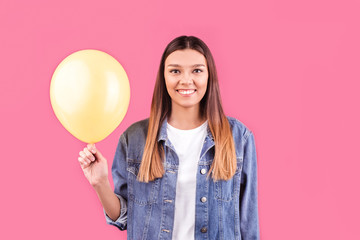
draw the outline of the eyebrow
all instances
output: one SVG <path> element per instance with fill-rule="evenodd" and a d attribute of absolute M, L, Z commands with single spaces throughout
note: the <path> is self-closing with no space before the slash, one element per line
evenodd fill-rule
<path fill-rule="evenodd" d="M 166 67 L 181 67 L 181 65 L 177 64 L 170 64 Z M 195 64 L 190 67 L 205 67 L 205 65 L 203 64 Z"/>

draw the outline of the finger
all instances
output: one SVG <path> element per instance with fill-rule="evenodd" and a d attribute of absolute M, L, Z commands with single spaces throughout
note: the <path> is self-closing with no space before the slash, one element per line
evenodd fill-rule
<path fill-rule="evenodd" d="M 88 150 L 94 154 L 97 152 L 95 144 L 90 144 L 90 142 L 87 146 Z"/>
<path fill-rule="evenodd" d="M 91 161 L 95 161 L 96 158 L 95 157 L 85 146 L 84 151 L 85 153 L 87 158 Z"/>
<path fill-rule="evenodd" d="M 80 151 L 79 155 L 80 153 L 80 155 L 85 161 L 86 162 L 90 161 L 90 158 L 89 160 L 85 152 L 84 151 Z"/>
<path fill-rule="evenodd" d="M 92 162 L 91 161 L 86 155 L 84 152 L 85 151 L 80 151 L 80 153 L 79 153 L 82 158 L 83 158 L 84 162 L 88 165 Z"/>
<path fill-rule="evenodd" d="M 93 154 L 91 153 L 90 152 L 85 146 L 84 151 L 87 157 L 90 161 L 95 161 L 95 158 Z"/>
<path fill-rule="evenodd" d="M 87 157 L 85 160 L 87 166 L 91 164 L 91 162 Z"/>
<path fill-rule="evenodd" d="M 78 157 L 78 160 L 82 169 L 86 168 L 88 165 L 82 157 Z"/>
<path fill-rule="evenodd" d="M 91 162 L 86 156 L 81 158 L 83 159 L 83 160 L 86 165 L 87 166 L 91 164 Z M 85 155 L 84 152 L 83 155 Z"/>

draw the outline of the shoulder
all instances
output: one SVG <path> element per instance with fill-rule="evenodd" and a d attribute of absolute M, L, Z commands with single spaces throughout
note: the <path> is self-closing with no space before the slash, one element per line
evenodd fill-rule
<path fill-rule="evenodd" d="M 233 117 L 227 116 L 228 121 L 232 130 L 233 136 L 236 140 L 236 138 L 240 138 L 244 141 L 248 140 L 247 139 L 252 133 L 251 129 L 248 128 L 244 123 L 237 119 Z"/>
<path fill-rule="evenodd" d="M 140 121 L 135 122 L 128 127 L 125 131 L 125 133 L 130 134 L 137 133 L 145 130 L 147 131 L 148 126 L 149 122 L 149 118 L 145 118 L 147 119 L 138 120 Z"/>
<path fill-rule="evenodd" d="M 141 141 L 141 139 L 146 139 L 149 121 L 149 118 L 145 118 L 147 119 L 140 120 L 132 124 L 124 131 L 123 135 L 128 142 L 133 140 L 134 141 Z"/>

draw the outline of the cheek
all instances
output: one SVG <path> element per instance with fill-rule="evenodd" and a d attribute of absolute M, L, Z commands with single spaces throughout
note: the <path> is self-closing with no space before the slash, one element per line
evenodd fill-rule
<path fill-rule="evenodd" d="M 175 94 L 174 85 L 171 81 L 170 79 L 170 82 L 168 78 L 166 81 L 165 79 L 165 84 L 168 95 L 169 93 L 170 98 L 173 98 Z"/>
<path fill-rule="evenodd" d="M 206 92 L 208 83 L 208 79 L 206 78 L 202 79 L 199 83 L 199 85 L 203 92 Z"/>
<path fill-rule="evenodd" d="M 205 95 L 207 91 L 207 82 L 202 86 L 201 90 L 202 88 L 201 93 L 201 97 L 202 99 Z"/>
<path fill-rule="evenodd" d="M 165 84 L 170 87 L 171 86 L 173 81 L 173 77 L 169 75 L 164 74 L 166 75 L 164 75 L 165 80 Z"/>
<path fill-rule="evenodd" d="M 165 85 L 168 91 L 170 90 L 172 86 L 171 82 L 171 78 L 169 78 L 169 77 L 165 75 Z"/>

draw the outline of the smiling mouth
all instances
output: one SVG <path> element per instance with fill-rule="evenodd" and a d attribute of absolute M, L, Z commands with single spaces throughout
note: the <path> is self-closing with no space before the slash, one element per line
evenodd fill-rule
<path fill-rule="evenodd" d="M 180 89 L 175 91 L 179 92 L 181 95 L 189 95 L 193 94 L 196 90 L 195 89 L 191 89 L 187 90 Z"/>

